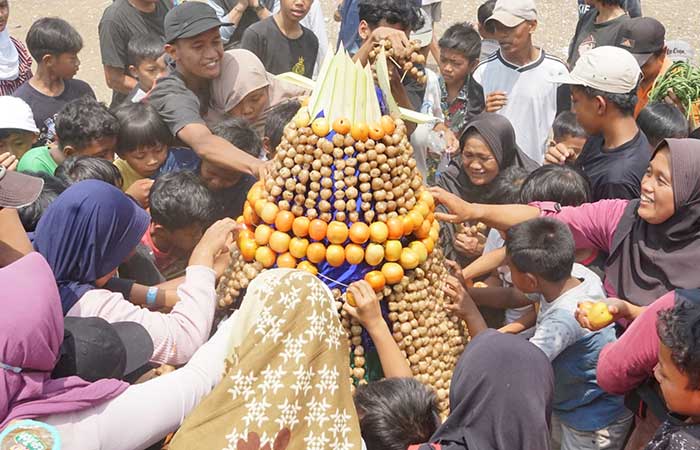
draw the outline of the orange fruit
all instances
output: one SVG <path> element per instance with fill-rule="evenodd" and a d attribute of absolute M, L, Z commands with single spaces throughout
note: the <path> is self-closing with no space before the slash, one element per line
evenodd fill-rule
<path fill-rule="evenodd" d="M 364 250 L 360 245 L 356 244 L 348 244 L 345 248 L 345 257 L 348 263 L 355 265 L 362 263 L 365 255 Z"/>
<path fill-rule="evenodd" d="M 385 133 L 381 125 L 382 124 L 373 124 L 369 126 L 369 137 L 374 140 L 377 141 L 381 140 L 385 135 Z"/>
<path fill-rule="evenodd" d="M 425 238 L 427 239 L 422 239 L 421 241 L 425 246 L 428 252 L 428 253 L 432 253 L 433 249 L 434 251 L 435 242 L 437 242 L 430 238 Z"/>
<path fill-rule="evenodd" d="M 254 232 L 249 229 L 246 228 L 239 231 L 237 239 L 237 243 L 239 243 L 244 240 L 246 239 L 250 239 L 254 240 Z"/>
<path fill-rule="evenodd" d="M 340 245 L 332 244 L 327 247 L 325 256 L 327 261 L 330 265 L 334 267 L 338 267 L 344 264 L 345 260 L 345 253 L 344 248 Z"/>
<path fill-rule="evenodd" d="M 309 236 L 313 239 L 317 241 L 323 240 L 326 236 L 327 229 L 328 227 L 327 223 L 320 219 L 312 219 L 309 225 Z"/>
<path fill-rule="evenodd" d="M 266 246 L 258 247 L 255 253 L 255 260 L 262 264 L 264 268 L 269 268 L 273 266 L 276 260 L 276 256 L 273 250 Z"/>
<path fill-rule="evenodd" d="M 290 240 L 289 245 L 289 250 L 290 254 L 296 258 L 302 258 L 306 256 L 306 252 L 309 245 L 308 239 L 295 237 Z"/>
<path fill-rule="evenodd" d="M 383 115 L 380 120 L 380 124 L 385 134 L 389 135 L 393 134 L 396 128 L 395 122 L 394 121 L 390 116 L 386 115 Z"/>
<path fill-rule="evenodd" d="M 312 263 L 317 264 L 322 262 L 325 260 L 326 252 L 326 248 L 322 243 L 318 242 L 310 243 L 307 248 L 306 255 L 307 259 Z"/>
<path fill-rule="evenodd" d="M 419 194 L 419 201 L 423 202 L 424 203 L 432 210 L 433 210 L 435 205 L 433 196 L 432 195 L 429 191 L 425 190 Z"/>
<path fill-rule="evenodd" d="M 391 285 L 400 282 L 404 274 L 404 270 L 398 263 L 392 262 L 386 262 L 382 267 L 381 271 L 384 276 L 386 280 L 386 283 Z"/>
<path fill-rule="evenodd" d="M 418 212 L 424 217 L 422 218 L 426 218 L 431 211 L 427 204 L 421 201 L 418 201 L 414 207 L 413 210 Z"/>
<path fill-rule="evenodd" d="M 388 219 L 386 223 L 388 228 L 388 239 L 400 239 L 404 233 L 403 220 L 397 217 L 393 217 Z"/>
<path fill-rule="evenodd" d="M 351 129 L 351 134 L 352 138 L 356 141 L 361 141 L 363 142 L 367 140 L 369 136 L 369 127 L 364 123 L 360 122 L 352 124 Z"/>
<path fill-rule="evenodd" d="M 269 241 L 269 247 L 277 253 L 280 254 L 287 252 L 289 249 L 290 237 L 288 234 L 281 231 L 274 231 L 271 235 Z"/>
<path fill-rule="evenodd" d="M 264 199 L 259 199 L 254 203 L 252 204 L 254 211 L 257 215 L 258 217 L 262 217 L 262 215 L 263 209 L 268 202 Z"/>
<path fill-rule="evenodd" d="M 345 118 L 337 118 L 333 123 L 333 129 L 336 133 L 343 134 L 343 135 L 348 133 L 351 131 L 351 127 L 349 119 Z"/>
<path fill-rule="evenodd" d="M 429 236 L 433 241 L 437 242 L 439 239 L 439 227 L 431 227 L 431 229 L 429 232 Z"/>
<path fill-rule="evenodd" d="M 416 252 L 419 258 L 419 263 L 422 263 L 426 261 L 428 256 L 428 251 L 425 245 L 422 241 L 414 241 L 409 244 L 409 248 Z"/>
<path fill-rule="evenodd" d="M 356 307 L 357 305 L 354 295 L 353 296 L 351 292 L 346 292 L 346 302 L 351 306 Z"/>
<path fill-rule="evenodd" d="M 248 225 L 255 225 L 259 222 L 259 218 L 255 212 L 254 209 L 247 200 L 245 204 L 244 203 L 243 214 L 244 222 Z"/>
<path fill-rule="evenodd" d="M 413 224 L 414 231 L 418 229 L 424 221 L 424 217 L 419 212 L 414 209 L 410 211 L 409 211 L 407 215 L 411 220 Z"/>
<path fill-rule="evenodd" d="M 291 230 L 295 218 L 294 214 L 289 211 L 279 211 L 275 219 L 274 223 L 276 229 L 283 232 L 287 232 Z"/>
<path fill-rule="evenodd" d="M 375 292 L 379 292 L 385 287 L 386 281 L 384 274 L 380 271 L 376 270 L 367 273 L 363 279 L 368 282 Z"/>
<path fill-rule="evenodd" d="M 328 119 L 324 118 L 325 117 L 321 117 L 314 120 L 311 125 L 312 130 L 316 135 L 320 137 L 324 137 L 328 135 L 330 131 L 330 125 Z"/>
<path fill-rule="evenodd" d="M 414 231 L 415 236 L 420 239 L 423 239 L 429 236 L 429 234 L 431 231 L 431 224 L 428 220 L 424 220 L 421 225 L 418 229 Z"/>
<path fill-rule="evenodd" d="M 405 216 L 401 216 L 401 218 L 403 226 L 403 232 L 404 236 L 408 236 L 409 235 L 413 232 L 414 228 L 414 224 L 412 220 L 408 215 L 403 215 Z"/>
<path fill-rule="evenodd" d="M 296 259 L 289 253 L 283 253 L 277 257 L 276 263 L 279 268 L 296 268 L 297 264 Z"/>
<path fill-rule="evenodd" d="M 245 221 L 243 216 L 241 215 L 236 218 L 236 223 L 241 224 L 245 224 Z"/>
<path fill-rule="evenodd" d="M 256 243 L 260 246 L 266 245 L 269 241 L 271 234 L 272 236 L 273 229 L 267 225 L 262 224 L 256 227 L 254 235 Z"/>
<path fill-rule="evenodd" d="M 310 220 L 306 217 L 302 216 L 300 217 L 296 217 L 293 222 L 292 227 L 293 232 L 295 236 L 300 237 L 304 237 L 308 236 Z"/>
<path fill-rule="evenodd" d="M 369 226 L 370 232 L 370 238 L 372 242 L 383 243 L 388 237 L 389 231 L 387 225 L 383 222 L 374 222 Z"/>
<path fill-rule="evenodd" d="M 370 231 L 369 226 L 362 222 L 356 222 L 351 225 L 349 231 L 349 235 L 350 239 L 353 243 L 360 244 L 364 244 L 369 239 L 370 235 Z"/>
<path fill-rule="evenodd" d="M 260 215 L 264 222 L 268 224 L 273 224 L 279 211 L 278 207 L 275 203 L 269 202 L 265 202 Z"/>
<path fill-rule="evenodd" d="M 347 240 L 349 231 L 347 225 L 343 222 L 337 221 L 333 221 L 328 224 L 326 234 L 329 242 L 333 244 L 343 244 Z"/>
<path fill-rule="evenodd" d="M 365 251 L 365 260 L 369 266 L 376 266 L 380 264 L 384 258 L 384 248 L 382 245 L 374 243 L 370 243 L 367 247 Z"/>
<path fill-rule="evenodd" d="M 243 256 L 244 260 L 248 262 L 252 262 L 255 258 L 256 252 L 258 246 L 255 240 L 251 238 L 246 238 L 238 242 L 238 246 L 242 256 Z"/>
<path fill-rule="evenodd" d="M 402 249 L 402 245 L 400 241 L 396 240 L 388 240 L 385 245 L 385 259 L 388 261 L 399 261 L 401 255 Z"/>
<path fill-rule="evenodd" d="M 400 262 L 401 266 L 405 269 L 415 269 L 420 262 L 420 258 L 417 252 L 410 248 L 403 248 L 400 258 Z"/>
<path fill-rule="evenodd" d="M 297 269 L 303 270 L 309 272 L 314 275 L 318 275 L 318 271 L 316 267 L 308 261 L 302 261 L 297 265 Z"/>
<path fill-rule="evenodd" d="M 249 203 L 253 206 L 261 197 L 263 185 L 261 181 L 258 181 L 252 185 L 247 194 L 246 198 Z"/>
<path fill-rule="evenodd" d="M 297 128 L 302 128 L 308 126 L 311 120 L 311 118 L 308 109 L 303 108 L 298 111 L 293 120 Z"/>

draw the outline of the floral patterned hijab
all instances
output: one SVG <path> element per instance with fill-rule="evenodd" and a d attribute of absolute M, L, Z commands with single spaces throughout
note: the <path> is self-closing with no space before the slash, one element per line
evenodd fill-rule
<path fill-rule="evenodd" d="M 350 389 L 349 356 L 345 333 L 340 323 L 331 292 L 319 279 L 304 271 L 279 269 L 265 272 L 255 279 L 249 288 L 239 314 L 255 322 L 251 331 L 233 351 L 229 368 L 222 381 L 185 421 L 169 446 L 170 450 L 201 448 L 243 450 L 272 450 L 313 449 L 360 450 L 362 446 L 359 424 Z"/>

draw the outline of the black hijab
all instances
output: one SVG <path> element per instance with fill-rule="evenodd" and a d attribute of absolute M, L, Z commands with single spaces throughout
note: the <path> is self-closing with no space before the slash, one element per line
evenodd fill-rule
<path fill-rule="evenodd" d="M 550 361 L 541 350 L 523 338 L 489 329 L 480 334 L 470 342 L 455 367 L 450 389 L 451 414 L 430 439 L 432 443 L 439 443 L 443 450 L 549 450 L 551 406 L 553 395 L 553 374 Z M 422 445 L 421 450 L 428 449 L 429 445 Z"/>

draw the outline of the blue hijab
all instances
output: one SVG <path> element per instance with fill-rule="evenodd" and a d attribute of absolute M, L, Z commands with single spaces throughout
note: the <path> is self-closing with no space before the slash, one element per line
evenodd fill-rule
<path fill-rule="evenodd" d="M 34 237 L 33 244 L 36 251 L 43 255 L 52 269 L 58 285 L 64 316 L 87 291 L 95 289 L 94 282 L 119 266 L 128 256 L 140 241 L 150 223 L 150 216 L 132 200 L 114 186 L 97 180 L 86 180 L 73 185 L 61 194 L 47 209 L 38 223 Z"/>

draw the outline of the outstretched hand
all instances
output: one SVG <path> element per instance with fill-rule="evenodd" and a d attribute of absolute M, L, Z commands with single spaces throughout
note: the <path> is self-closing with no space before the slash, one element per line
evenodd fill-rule
<path fill-rule="evenodd" d="M 366 281 L 361 280 L 350 284 L 347 290 L 346 296 L 346 301 L 343 305 L 343 309 L 351 316 L 356 319 L 370 332 L 379 326 L 386 325 L 382 316 L 381 308 L 376 293 Z"/>
<path fill-rule="evenodd" d="M 477 219 L 476 209 L 473 204 L 466 202 L 456 195 L 450 193 L 439 187 L 432 187 L 428 189 L 432 195 L 436 203 L 445 207 L 448 211 L 447 213 L 436 211 L 435 218 L 440 221 L 452 223 L 462 223 Z"/>

